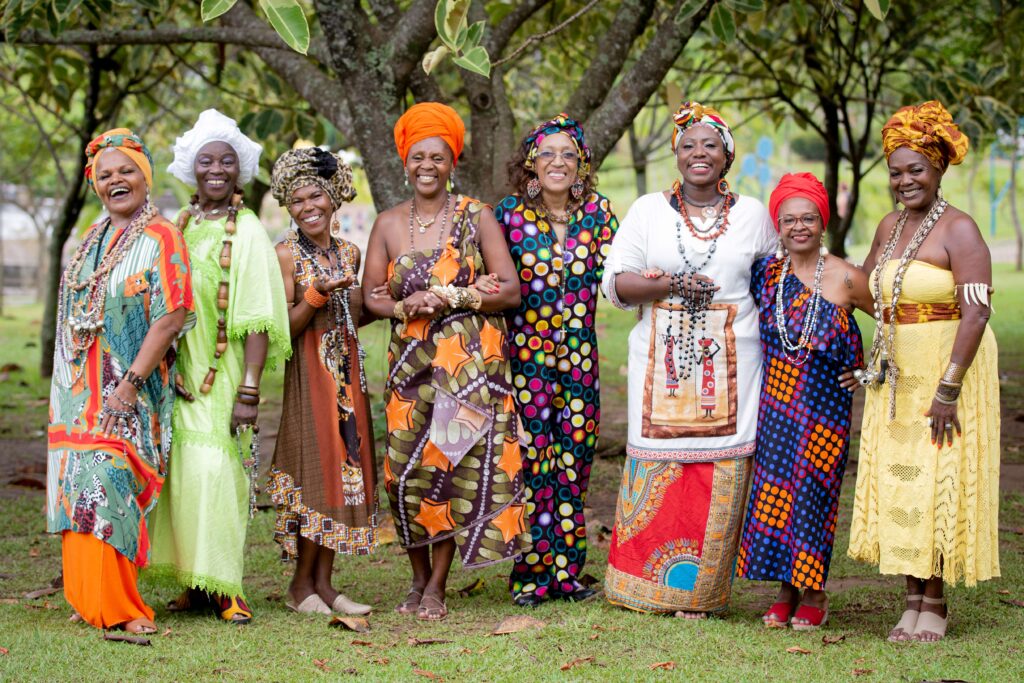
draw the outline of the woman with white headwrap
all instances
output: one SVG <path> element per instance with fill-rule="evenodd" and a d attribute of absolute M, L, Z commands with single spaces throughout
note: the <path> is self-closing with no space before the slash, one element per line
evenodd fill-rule
<path fill-rule="evenodd" d="M 180 398 L 174 409 L 171 465 L 153 527 L 153 573 L 170 577 L 187 590 L 168 607 L 174 611 L 211 605 L 227 622 L 248 623 L 253 616 L 242 595 L 243 553 L 250 500 L 250 479 L 245 470 L 257 467 L 252 446 L 259 402 L 259 382 L 265 364 L 273 367 L 290 354 L 289 324 L 284 292 L 274 247 L 254 211 L 243 207 L 241 189 L 256 173 L 262 147 L 245 136 L 233 120 L 212 109 L 202 112 L 194 128 L 176 140 L 170 173 L 196 190 L 189 205 L 179 215 L 178 225 L 183 234 L 194 270 L 193 285 L 198 323 L 179 345 L 177 387 Z"/>

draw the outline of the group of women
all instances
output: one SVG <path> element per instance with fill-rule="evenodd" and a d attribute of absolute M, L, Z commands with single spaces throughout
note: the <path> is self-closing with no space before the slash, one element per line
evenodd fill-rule
<path fill-rule="evenodd" d="M 465 127 L 454 109 L 438 103 L 414 104 L 395 123 L 395 140 L 411 197 L 377 216 L 358 286 L 361 251 L 335 234 L 334 213 L 354 195 L 351 171 L 340 158 L 318 148 L 291 149 L 274 164 L 271 191 L 293 220 L 293 230 L 275 247 L 241 196 L 262 151 L 229 119 L 211 109 L 176 143 L 170 172 L 197 190 L 174 227 L 149 204 L 153 164 L 143 142 L 125 128 L 108 131 L 90 144 L 86 173 L 108 214 L 89 231 L 62 278 L 49 437 L 48 527 L 62 534 L 65 593 L 78 618 L 99 627 L 153 632 L 153 611 L 138 594 L 137 570 L 146 566 L 183 588 L 171 610 L 213 609 L 231 623 L 253 619 L 242 588 L 243 547 L 259 459 L 256 423 L 263 369 L 286 359 L 284 412 L 267 488 L 277 508 L 276 536 L 284 558 L 297 560 L 285 604 L 297 612 L 365 614 L 371 610 L 331 587 L 334 554 L 368 554 L 377 546 L 377 470 L 358 326 L 372 319 L 390 319 L 383 481 L 399 541 L 408 554 L 413 580 L 395 611 L 429 621 L 447 617 L 446 582 L 456 551 L 468 569 L 512 559 L 509 588 L 516 606 L 590 599 L 596 591 L 579 580 L 588 553 L 584 506 L 600 423 L 596 308 L 599 287 L 615 306 L 637 310 L 628 356 L 628 443 L 605 584 L 608 601 L 635 610 L 697 619 L 727 607 L 733 576 L 781 583 L 778 598 L 762 617 L 767 628 L 817 629 L 828 621 L 826 586 L 849 442 L 852 390 L 868 391 L 849 554 L 907 578 L 906 608 L 889 639 L 933 641 L 945 634 L 944 584 L 997 577 L 999 428 L 995 341 L 988 327 L 992 268 L 983 239 L 971 218 L 946 203 L 939 188 L 944 171 L 966 154 L 968 141 L 937 101 L 899 110 L 882 131 L 892 190 L 903 207 L 881 221 L 863 270 L 829 254 L 822 244 L 831 206 L 823 185 L 809 173 L 786 174 L 765 205 L 731 191 L 726 178 L 736 154 L 731 130 L 715 109 L 686 101 L 673 116 L 672 144 L 680 177 L 671 189 L 638 198 L 620 227 L 606 197 L 596 192 L 591 156 L 580 124 L 563 114 L 533 128 L 507 165 L 512 194 L 491 206 L 453 191 L 452 178 L 464 145 Z M 865 363 L 854 307 L 874 316 L 876 331 Z"/>

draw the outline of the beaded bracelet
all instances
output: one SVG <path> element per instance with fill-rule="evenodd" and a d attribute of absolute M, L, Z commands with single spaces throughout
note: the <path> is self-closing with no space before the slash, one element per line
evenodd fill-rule
<path fill-rule="evenodd" d="M 133 386 L 135 387 L 137 391 L 141 391 L 145 384 L 146 379 L 142 377 L 130 369 L 125 374 L 122 379 L 129 382 Z"/>
<path fill-rule="evenodd" d="M 319 309 L 326 305 L 329 300 L 329 296 L 321 293 L 314 287 L 311 286 L 305 290 L 304 299 L 312 308 Z"/>

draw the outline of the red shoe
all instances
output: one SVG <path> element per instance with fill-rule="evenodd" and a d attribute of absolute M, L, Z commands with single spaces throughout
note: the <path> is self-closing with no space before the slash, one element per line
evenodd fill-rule
<path fill-rule="evenodd" d="M 824 610 L 808 605 L 800 605 L 795 614 L 791 625 L 794 631 L 810 631 L 817 630 L 828 623 L 828 605 Z"/>
<path fill-rule="evenodd" d="M 790 621 L 794 607 L 794 603 L 784 602 L 775 602 L 762 617 L 765 628 L 786 628 Z"/>

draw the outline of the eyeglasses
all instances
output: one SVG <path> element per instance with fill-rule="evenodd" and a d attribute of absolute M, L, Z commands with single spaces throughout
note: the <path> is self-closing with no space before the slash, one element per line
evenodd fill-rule
<path fill-rule="evenodd" d="M 536 159 L 548 163 L 552 162 L 555 158 L 560 156 L 562 160 L 568 164 L 578 164 L 579 156 L 576 152 L 568 151 L 558 153 L 550 151 L 541 151 L 536 154 Z"/>
<path fill-rule="evenodd" d="M 791 228 L 795 226 L 798 221 L 804 226 L 808 228 L 812 228 L 816 226 L 820 217 L 815 214 L 805 214 L 799 217 L 791 216 L 787 215 L 779 218 L 779 226 L 785 228 Z"/>

